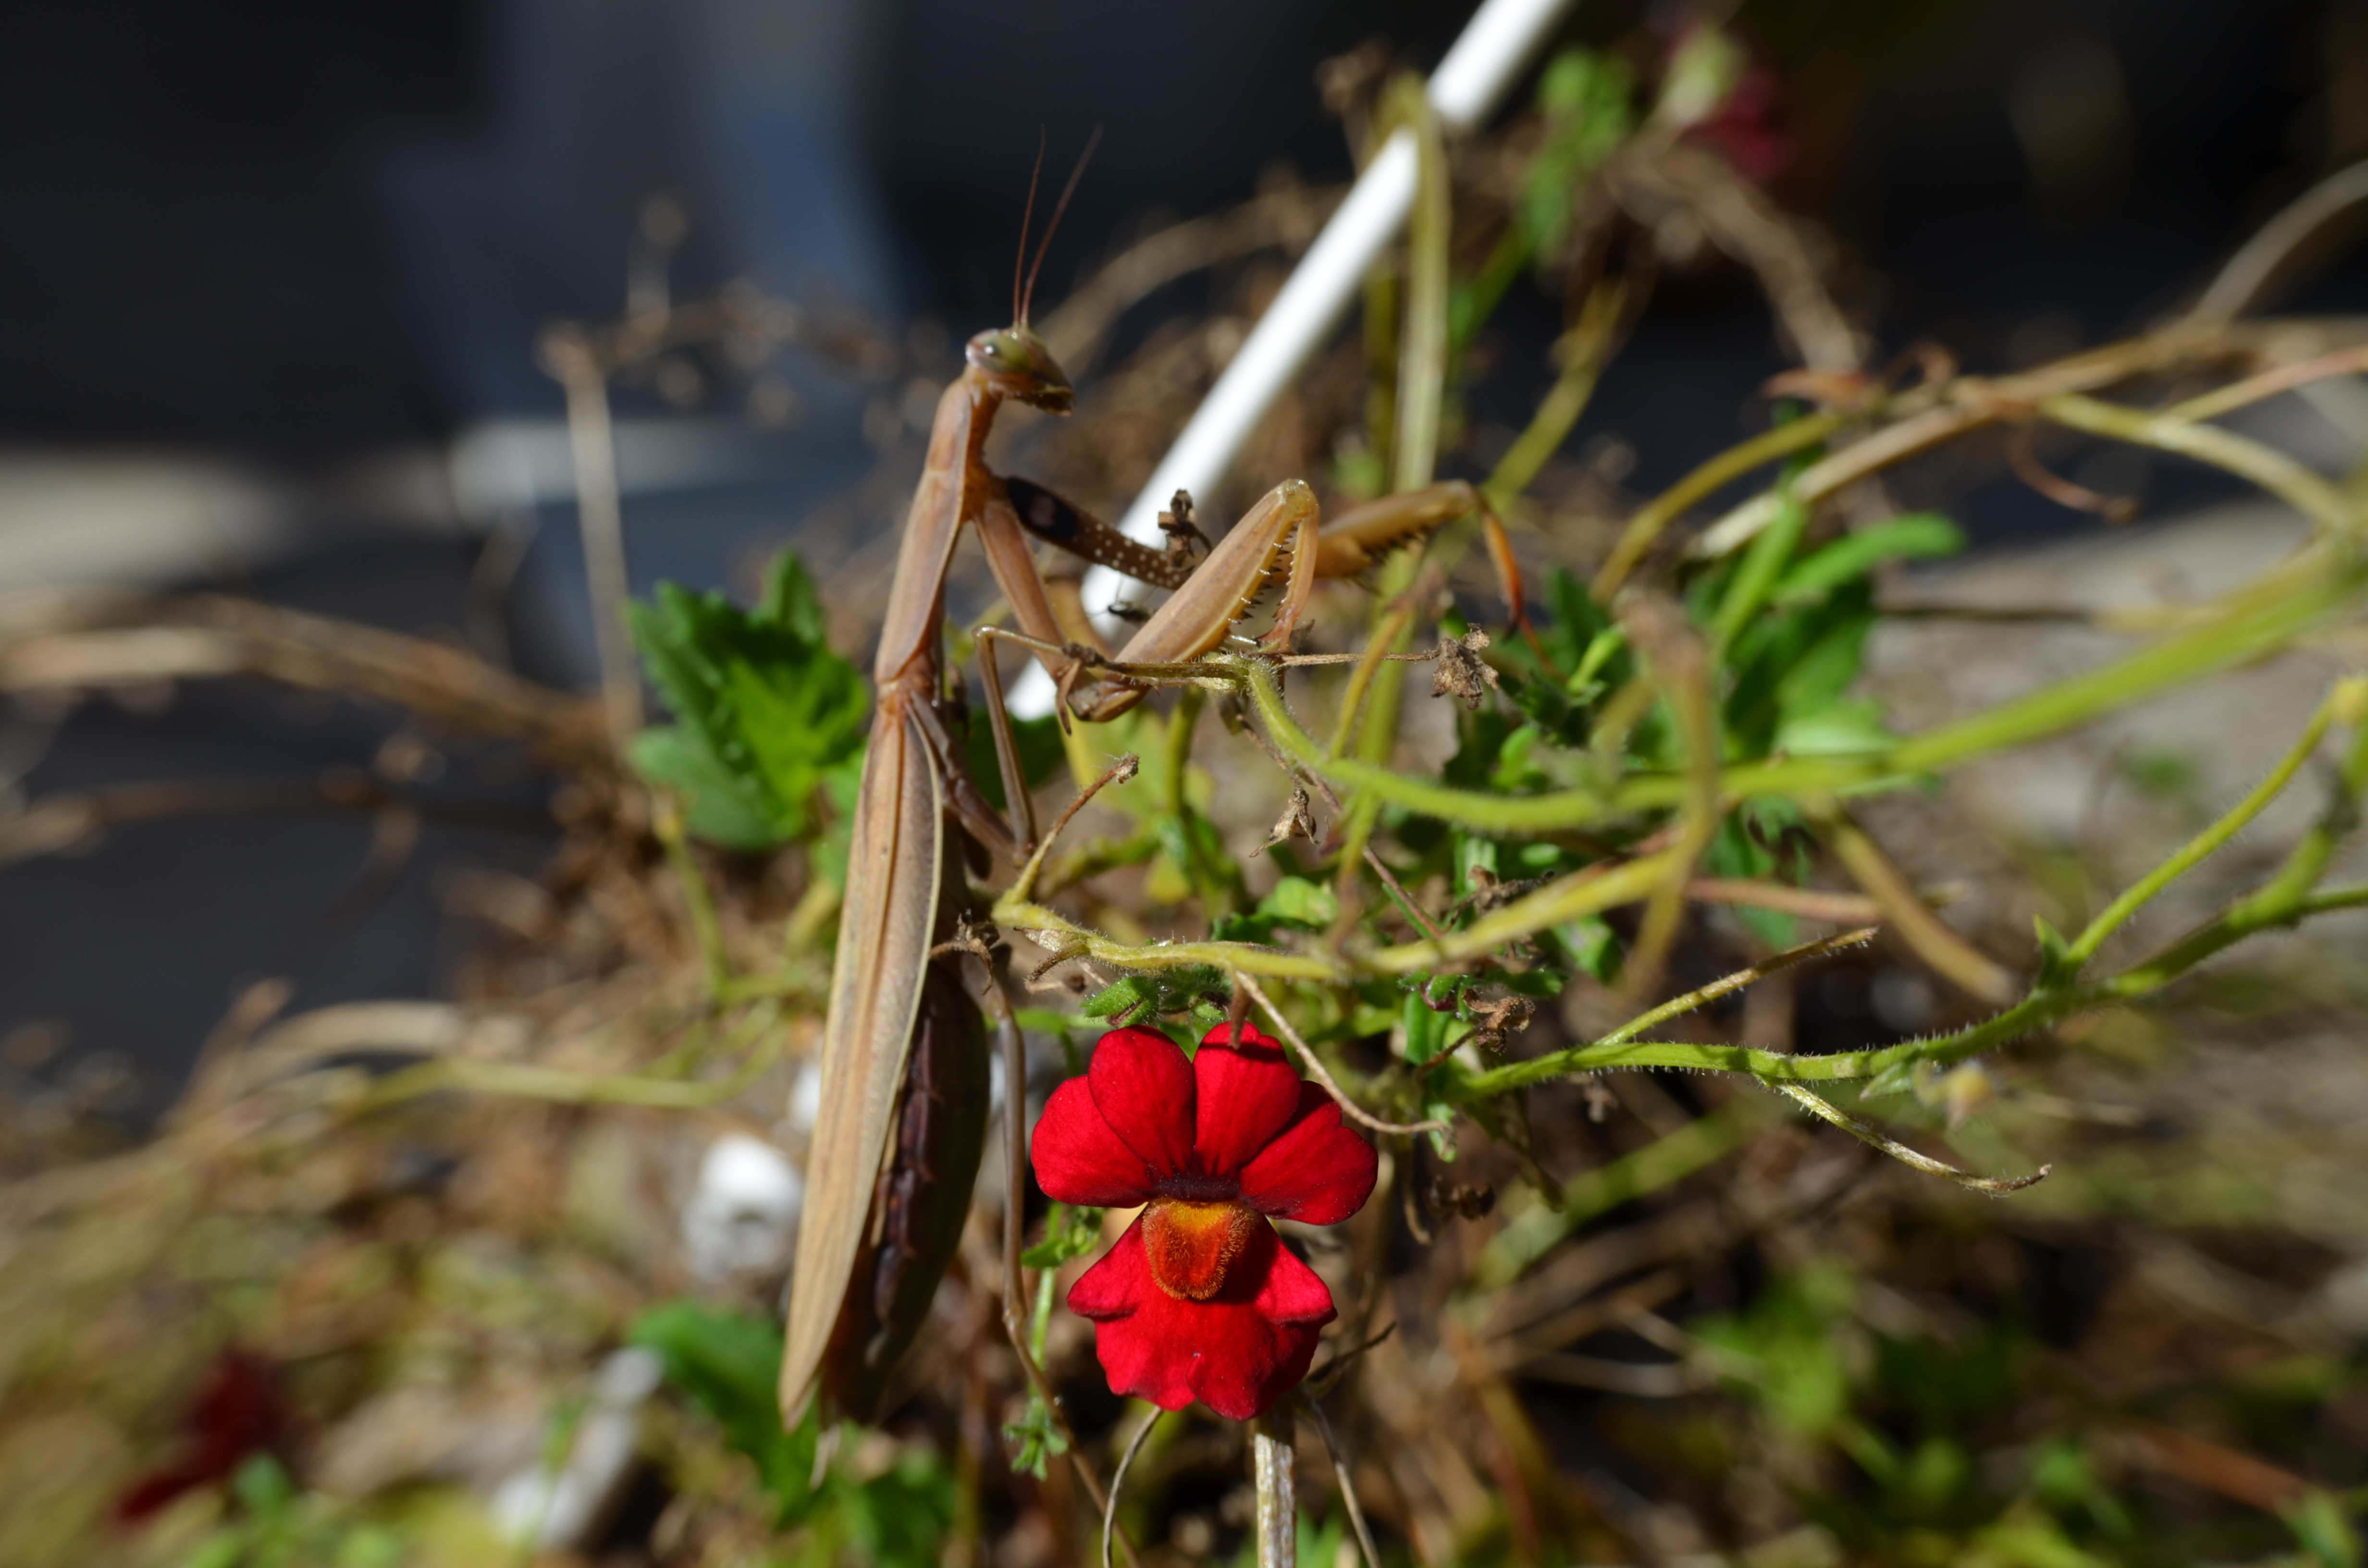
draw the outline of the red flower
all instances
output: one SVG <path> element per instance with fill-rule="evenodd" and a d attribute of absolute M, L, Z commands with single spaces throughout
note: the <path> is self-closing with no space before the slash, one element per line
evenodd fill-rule
<path fill-rule="evenodd" d="M 1361 1207 L 1376 1181 L 1374 1149 L 1342 1125 L 1339 1107 L 1318 1086 L 1300 1081 L 1273 1041 L 1246 1024 L 1232 1046 L 1233 1025 L 1213 1029 L 1190 1061 L 1168 1038 L 1147 1028 L 1121 1028 L 1101 1038 L 1086 1075 L 1064 1083 L 1052 1096 L 1031 1142 L 1037 1181 L 1053 1199 L 1088 1207 L 1146 1206 L 1115 1246 L 1079 1279 L 1068 1294 L 1069 1308 L 1097 1324 L 1097 1350 L 1113 1391 L 1177 1410 L 1199 1398 L 1224 1417 L 1246 1421 L 1261 1414 L 1306 1375 L 1322 1325 L 1337 1315 L 1327 1288 L 1281 1244 L 1269 1218 L 1338 1224 Z"/>
<path fill-rule="evenodd" d="M 280 1436 L 284 1416 L 272 1371 L 264 1362 L 233 1349 L 222 1353 L 208 1370 L 184 1422 L 184 1440 L 171 1460 L 136 1480 L 116 1501 L 116 1517 L 127 1524 L 146 1518 L 186 1492 L 229 1479 L 249 1455 L 268 1451 Z"/>

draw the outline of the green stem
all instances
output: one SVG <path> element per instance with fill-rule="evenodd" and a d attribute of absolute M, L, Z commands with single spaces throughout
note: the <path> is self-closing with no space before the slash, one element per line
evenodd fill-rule
<path fill-rule="evenodd" d="M 1491 1290 L 1510 1283 L 1582 1224 L 1619 1206 L 1670 1185 L 1715 1162 L 1738 1146 L 1759 1119 L 1757 1106 L 1741 1099 L 1689 1123 L 1645 1146 L 1577 1175 L 1563 1187 L 1557 1207 L 1538 1203 L 1517 1215 L 1486 1244 L 1474 1272 L 1475 1286 Z"/>
<path fill-rule="evenodd" d="M 1467 961 L 1536 933 L 1590 914 L 1647 898 L 1682 866 L 1680 851 L 1670 850 L 1611 866 L 1593 866 L 1561 879 L 1480 919 L 1463 931 L 1383 949 L 1367 955 L 1360 966 L 1383 973 L 1415 973 Z"/>
<path fill-rule="evenodd" d="M 1703 986 L 1667 1001 L 1631 1019 L 1595 1043 L 1601 1047 L 1623 1044 L 1672 1017 L 1690 1013 L 1760 979 L 1806 960 L 1866 944 L 1876 933 L 1876 927 L 1868 926 L 1793 947 Z"/>
<path fill-rule="evenodd" d="M 1207 700 L 1206 689 L 1189 686 L 1181 692 L 1167 723 L 1161 756 L 1166 810 L 1179 825 L 1183 863 L 1177 868 L 1186 875 L 1209 918 L 1238 909 L 1243 902 L 1239 868 L 1209 853 L 1207 844 L 1212 835 L 1188 797 L 1187 785 L 1194 733 Z"/>
<path fill-rule="evenodd" d="M 1417 189 L 1409 225 L 1405 319 L 1398 371 L 1397 418 L 1392 487 L 1400 494 L 1418 490 L 1430 483 L 1435 467 L 1442 421 L 1449 352 L 1451 188 L 1441 132 L 1418 78 L 1406 74 L 1395 83 L 1391 96 L 1395 118 L 1414 129 L 1418 151 Z"/>
<path fill-rule="evenodd" d="M 733 989 L 734 977 L 722 936 L 715 903 L 705 876 L 688 843 L 680 815 L 671 800 L 654 796 L 653 832 L 659 840 L 680 889 L 695 944 L 701 958 L 711 1000 L 722 1006 Z"/>
<path fill-rule="evenodd" d="M 1279 1404 L 1251 1423 L 1250 1446 L 1255 1500 L 1255 1561 L 1258 1568 L 1294 1568 L 1297 1540 L 1297 1511 L 1295 1504 L 1293 1425 L 1289 1405 Z"/>
<path fill-rule="evenodd" d="M 1030 1324 L 1030 1352 L 1041 1364 L 1044 1355 L 1057 1282 L 1058 1268 L 1047 1268 L 1039 1271 Z"/>
<path fill-rule="evenodd" d="M 1554 346 L 1562 369 L 1555 382 L 1540 403 L 1531 422 L 1499 460 L 1481 488 L 1491 505 L 1501 512 L 1528 488 L 1546 461 L 1558 450 L 1588 404 L 1605 362 L 1612 331 L 1622 312 L 1625 290 L 1617 283 L 1599 285 L 1588 297 L 1578 325 Z"/>
<path fill-rule="evenodd" d="M 2083 1012 L 2140 1000 L 2181 978 L 2200 963 L 2244 938 L 2271 928 L 2294 926 L 2316 914 L 2368 905 L 2368 884 L 2269 900 L 2254 894 L 2143 961 L 2103 982 L 2036 990 L 2006 1011 L 1962 1030 L 1884 1048 L 1814 1056 L 1794 1056 L 1743 1046 L 1693 1042 L 1600 1041 L 1466 1076 L 1447 1085 L 1449 1099 L 1463 1104 L 1558 1077 L 1612 1069 L 1675 1068 L 1742 1074 L 1768 1083 L 1829 1083 L 1873 1078 L 1923 1061 L 1944 1066 L 1971 1058 Z"/>
<path fill-rule="evenodd" d="M 2340 703 L 2357 707 L 2367 694 L 2357 677 L 2339 685 L 2315 711 L 2300 738 L 2266 778 L 2232 809 L 2131 886 L 2093 919 L 2067 949 L 2066 959 L 2075 971 L 2090 960 L 2112 934 L 2176 880 L 2226 844 L 2283 790 L 2321 742 Z"/>
<path fill-rule="evenodd" d="M 2360 523 L 2354 507 L 2335 486 L 2305 466 L 2270 447 L 2215 426 L 2135 409 L 2073 393 L 2047 397 L 2037 405 L 2042 416 L 2073 428 L 2186 456 L 2239 475 L 2281 498 L 2330 533 L 2355 533 Z"/>
<path fill-rule="evenodd" d="M 1941 726 L 1886 749 L 1853 755 L 1770 759 L 1729 768 L 1720 778 L 1724 799 L 1867 790 L 1942 770 L 1983 756 L 2043 740 L 2193 679 L 2258 658 L 2307 632 L 2356 597 L 2364 577 L 2359 562 L 2315 552 L 2245 595 L 2227 613 L 2123 658 L 1954 723 Z M 1230 661 L 1278 747 L 1314 773 L 1417 812 L 1496 833 L 1534 833 L 1588 826 L 1609 817 L 1680 805 L 1693 785 L 1681 774 L 1638 774 L 1608 790 L 1584 788 L 1513 798 L 1450 787 L 1396 773 L 1364 758 L 1332 757 L 1292 718 L 1271 670 L 1253 660 Z"/>
<path fill-rule="evenodd" d="M 1789 484 L 1779 487 L 1780 506 L 1775 522 L 1757 537 L 1746 551 L 1720 604 L 1711 631 L 1714 660 L 1722 665 L 1731 645 L 1770 597 L 1806 529 L 1810 511 L 1792 494 Z"/>
<path fill-rule="evenodd" d="M 1748 472 L 1821 442 L 1846 424 L 1845 416 L 1832 412 L 1806 415 L 1775 427 L 1706 461 L 1634 516 L 1594 581 L 1590 591 L 1599 602 L 1608 602 L 1634 570 L 1668 526 L 1689 508 Z"/>
<path fill-rule="evenodd" d="M 1383 608 L 1377 615 L 1368 652 L 1372 672 L 1358 729 L 1356 766 L 1395 778 L 1386 765 L 1395 746 L 1407 665 L 1385 656 L 1407 650 L 1415 614 L 1409 597 L 1425 554 L 1426 541 L 1417 540 L 1395 552 L 1383 566 L 1380 586 Z M 1345 814 L 1338 880 L 1343 922 L 1352 920 L 1363 854 L 1378 819 L 1383 796 L 1368 790 L 1349 801 Z"/>
<path fill-rule="evenodd" d="M 1326 957 L 1246 943 L 1224 941 L 1122 943 L 1079 926 L 1049 908 L 1007 894 L 995 904 L 991 916 L 996 924 L 1028 933 L 1048 950 L 1093 960 L 1126 972 L 1148 972 L 1201 966 L 1230 969 L 1278 979 L 1338 983 L 1349 977 L 1348 966 Z"/>

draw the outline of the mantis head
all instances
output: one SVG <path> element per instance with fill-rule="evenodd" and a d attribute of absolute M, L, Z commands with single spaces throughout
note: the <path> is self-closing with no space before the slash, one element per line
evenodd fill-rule
<path fill-rule="evenodd" d="M 1070 413 L 1075 396 L 1071 384 L 1042 340 L 1024 324 L 982 332 L 969 340 L 964 350 L 967 366 L 983 375 L 1000 394 L 1052 414 Z"/>
<path fill-rule="evenodd" d="M 1102 131 L 1097 127 L 1071 175 L 1023 280 L 1018 263 L 1026 255 L 1028 233 L 1044 148 L 1041 127 L 1036 173 L 1031 173 L 1027 210 L 1023 216 L 1019 252 L 1015 257 L 1012 326 L 980 333 L 968 341 L 964 353 L 969 369 L 980 374 L 997 393 L 1049 413 L 1064 415 L 1073 410 L 1074 389 L 1043 341 L 1029 328 L 1029 313 L 1036 278 L 1052 239 Z"/>

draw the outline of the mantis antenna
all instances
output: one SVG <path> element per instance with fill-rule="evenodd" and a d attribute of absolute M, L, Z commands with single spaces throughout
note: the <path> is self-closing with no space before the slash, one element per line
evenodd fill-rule
<path fill-rule="evenodd" d="M 1066 183 L 1027 274 L 1026 286 L 1019 300 L 1015 317 L 1016 324 L 1026 326 L 1034 286 L 1050 244 L 1086 168 L 1098 147 L 1103 129 L 1098 125 L 1092 132 Z M 1031 205 L 1035 182 L 1031 176 Z M 1025 244 L 1025 228 L 1023 224 L 1023 249 Z M 1040 166 L 1042 157 L 1040 131 Z"/>
<path fill-rule="evenodd" d="M 1039 125 L 1039 145 L 1031 174 L 1027 199 L 1023 210 L 1023 222 L 1015 256 L 1012 317 L 1015 324 L 1024 324 L 1026 319 L 1022 290 L 1022 272 L 1027 255 L 1028 238 L 1046 143 L 1044 128 Z M 1033 271 L 1027 275 L 1032 290 Z"/>

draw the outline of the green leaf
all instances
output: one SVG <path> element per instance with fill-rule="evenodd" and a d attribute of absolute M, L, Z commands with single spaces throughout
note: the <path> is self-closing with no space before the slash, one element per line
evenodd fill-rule
<path fill-rule="evenodd" d="M 1434 1129 L 1428 1133 L 1435 1156 L 1444 1163 L 1452 1163 L 1457 1159 L 1458 1152 L 1452 1128 L 1457 1107 L 1440 1088 L 1440 1074 L 1434 1073 L 1426 1079 L 1429 1088 L 1423 1100 L 1422 1119 L 1440 1123 L 1450 1131 Z"/>
<path fill-rule="evenodd" d="M 1896 744 L 1897 738 L 1884 725 L 1881 704 L 1873 700 L 1840 699 L 1804 712 L 1784 714 L 1776 732 L 1775 748 L 1790 756 L 1850 755 L 1881 751 Z"/>
<path fill-rule="evenodd" d="M 1425 983 L 1417 982 L 1410 987 L 1402 1005 L 1401 1019 L 1404 1028 L 1406 1059 L 1416 1066 L 1427 1065 L 1443 1053 L 1452 1044 L 1451 1026 L 1455 1022 L 1452 1009 L 1442 1011 L 1432 1009 L 1425 996 Z"/>
<path fill-rule="evenodd" d="M 765 590 L 753 615 L 756 619 L 780 627 L 810 645 L 826 644 L 826 626 L 818 588 L 793 551 L 784 550 L 776 554 L 769 565 Z"/>
<path fill-rule="evenodd" d="M 2342 1504 L 2325 1491 L 2314 1488 L 2284 1513 L 2285 1521 L 2315 1568 L 2361 1568 L 2362 1558 L 2362 1544 Z"/>
<path fill-rule="evenodd" d="M 1069 1444 L 1053 1421 L 1052 1411 L 1031 1387 L 1027 1406 L 1019 1419 L 1003 1426 L 1002 1434 L 1013 1449 L 1012 1469 L 1028 1473 L 1040 1481 L 1045 1478 L 1050 1459 L 1068 1452 Z"/>
<path fill-rule="evenodd" d="M 1918 1083 L 1918 1068 L 1925 1064 L 1913 1061 L 1906 1061 L 1892 1064 L 1867 1080 L 1860 1092 L 1862 1098 L 1884 1097 L 1913 1093 Z"/>
<path fill-rule="evenodd" d="M 246 1511 L 259 1518 L 269 1519 L 284 1514 L 294 1505 L 298 1494 L 295 1484 L 279 1460 L 268 1454 L 256 1454 L 242 1461 L 229 1483 L 231 1494 Z"/>
<path fill-rule="evenodd" d="M 830 823 L 814 841 L 811 851 L 816 873 L 838 888 L 845 889 L 855 806 L 860 791 L 864 756 L 860 750 L 824 772 L 821 781 L 821 796 L 830 808 Z"/>
<path fill-rule="evenodd" d="M 1319 1525 L 1302 1511 L 1295 1519 L 1296 1549 L 1295 1562 L 1317 1568 L 1338 1562 L 1347 1540 L 1345 1517 L 1337 1509 Z M 1258 1543 L 1254 1532 L 1247 1536 L 1230 1562 L 1230 1568 L 1258 1568 Z"/>
<path fill-rule="evenodd" d="M 1856 680 L 1862 665 L 1864 647 L 1876 621 L 1871 597 L 1861 586 L 1849 596 L 1832 600 L 1812 618 L 1804 618 L 1789 667 L 1783 668 L 1775 684 L 1775 699 L 1781 723 L 1793 716 L 1816 711 L 1840 699 Z"/>
<path fill-rule="evenodd" d="M 1619 937 L 1608 921 L 1600 915 L 1588 915 L 1554 927 L 1554 933 L 1577 968 L 1600 982 L 1612 984 L 1619 973 L 1622 953 Z"/>
<path fill-rule="evenodd" d="M 1770 600 L 1773 608 L 1799 608 L 1819 601 L 1843 585 L 1862 578 L 1888 561 L 1945 558 L 1961 552 L 1966 545 L 1965 535 L 1952 520 L 1935 512 L 1906 515 L 1840 538 L 1798 562 L 1780 581 Z"/>
<path fill-rule="evenodd" d="M 1259 913 L 1271 916 L 1277 923 L 1311 930 L 1321 930 L 1329 926 L 1338 916 L 1338 898 L 1330 887 L 1298 877 L 1286 876 L 1279 880 L 1273 890 L 1257 905 Z"/>
<path fill-rule="evenodd" d="M 335 1558 L 336 1568 L 398 1568 L 410 1555 L 402 1537 L 393 1531 L 364 1525 L 352 1530 L 338 1542 Z"/>
<path fill-rule="evenodd" d="M 686 824 L 694 836 L 734 849 L 757 850 L 775 843 L 780 835 L 766 803 L 751 790 L 746 790 L 729 767 L 686 728 L 670 726 L 647 728 L 632 738 L 627 753 L 632 765 L 648 781 L 672 789 L 686 801 Z"/>
<path fill-rule="evenodd" d="M 2078 966 L 2072 960 L 2069 944 L 2066 937 L 2043 915 L 2034 915 L 2033 920 L 2040 961 L 2035 985 L 2041 990 L 2053 989 L 2070 983 L 2078 974 Z"/>
<path fill-rule="evenodd" d="M 1687 29 L 1668 62 L 1655 109 L 1655 117 L 1682 128 L 1700 124 L 1713 116 L 1742 79 L 1748 63 L 1747 52 L 1732 35 L 1712 22 Z"/>
<path fill-rule="evenodd" d="M 638 736 L 631 751 L 632 764 L 652 782 L 683 796 L 689 830 L 702 839 L 741 850 L 760 850 L 813 833 L 816 793 L 861 752 L 868 697 L 856 667 L 830 651 L 823 636 L 824 617 L 813 585 L 792 554 L 779 557 L 759 608 L 744 613 L 719 593 L 694 594 L 674 584 L 660 584 L 652 601 L 628 607 L 628 620 L 647 672 L 678 722 Z"/>
<path fill-rule="evenodd" d="M 1544 131 L 1523 171 L 1510 222 L 1477 274 L 1454 285 L 1450 312 L 1452 340 L 1458 347 L 1467 344 L 1524 267 L 1563 248 L 1580 202 L 1596 170 L 1632 134 L 1634 120 L 1632 75 L 1620 57 L 1572 47 L 1553 57 L 1542 74 L 1537 98 Z"/>
<path fill-rule="evenodd" d="M 889 1568 L 938 1568 L 943 1540 L 953 1521 L 958 1503 L 955 1480 L 934 1453 L 907 1448 L 889 1472 L 868 1483 L 861 1489 L 862 1505 L 856 1536 L 867 1560 Z"/>
<path fill-rule="evenodd" d="M 781 1332 L 772 1321 L 682 1300 L 657 1304 L 643 1312 L 627 1330 L 627 1342 L 655 1349 L 665 1364 L 666 1380 L 723 1428 L 728 1445 L 755 1461 L 763 1485 L 775 1503 L 778 1521 L 786 1525 L 808 1505 L 819 1425 L 818 1403 L 795 1433 L 783 1432 L 777 1395 L 781 1359 Z"/>
<path fill-rule="evenodd" d="M 1157 987 L 1149 976 L 1127 974 L 1084 1003 L 1080 1010 L 1085 1017 L 1108 1020 L 1115 1027 L 1126 1027 L 1156 1011 L 1159 996 Z"/>
<path fill-rule="evenodd" d="M 1209 996 L 1223 1000 L 1228 993 L 1223 972 L 1210 966 L 1191 966 L 1144 974 L 1126 975 L 1087 1000 L 1080 1009 L 1085 1017 L 1107 1019 L 1116 1028 L 1138 1024 L 1154 1017 L 1190 1015 Z"/>
<path fill-rule="evenodd" d="M 1533 250 L 1551 251 L 1561 245 L 1588 178 L 1634 130 L 1633 75 L 1622 58 L 1574 47 L 1554 55 L 1541 75 L 1537 97 L 1546 132 L 1523 176 L 1519 213 Z"/>
<path fill-rule="evenodd" d="M 1733 1377 L 1738 1392 L 1758 1401 L 1780 1426 L 1810 1437 L 1833 1437 L 1848 1418 L 1852 1378 L 1833 1327 L 1847 1317 L 1857 1287 L 1843 1267 L 1820 1259 L 1763 1290 L 1739 1318 L 1705 1320 L 1698 1330 L 1702 1340 L 1757 1368 L 1749 1378 Z M 1721 1368 L 1722 1381 L 1731 1376 Z"/>
<path fill-rule="evenodd" d="M 1789 472 L 1778 494 L 1778 507 L 1774 518 L 1752 540 L 1725 587 L 1710 630 L 1713 642 L 1722 651 L 1730 645 L 1769 597 L 1806 528 L 1810 511 L 1792 492 Z"/>
<path fill-rule="evenodd" d="M 1042 1269 L 1055 1268 L 1091 1251 L 1099 1244 L 1102 1210 L 1076 1207 L 1054 1201 L 1047 1214 L 1044 1240 L 1022 1253 L 1022 1262 L 1029 1267 Z"/>

